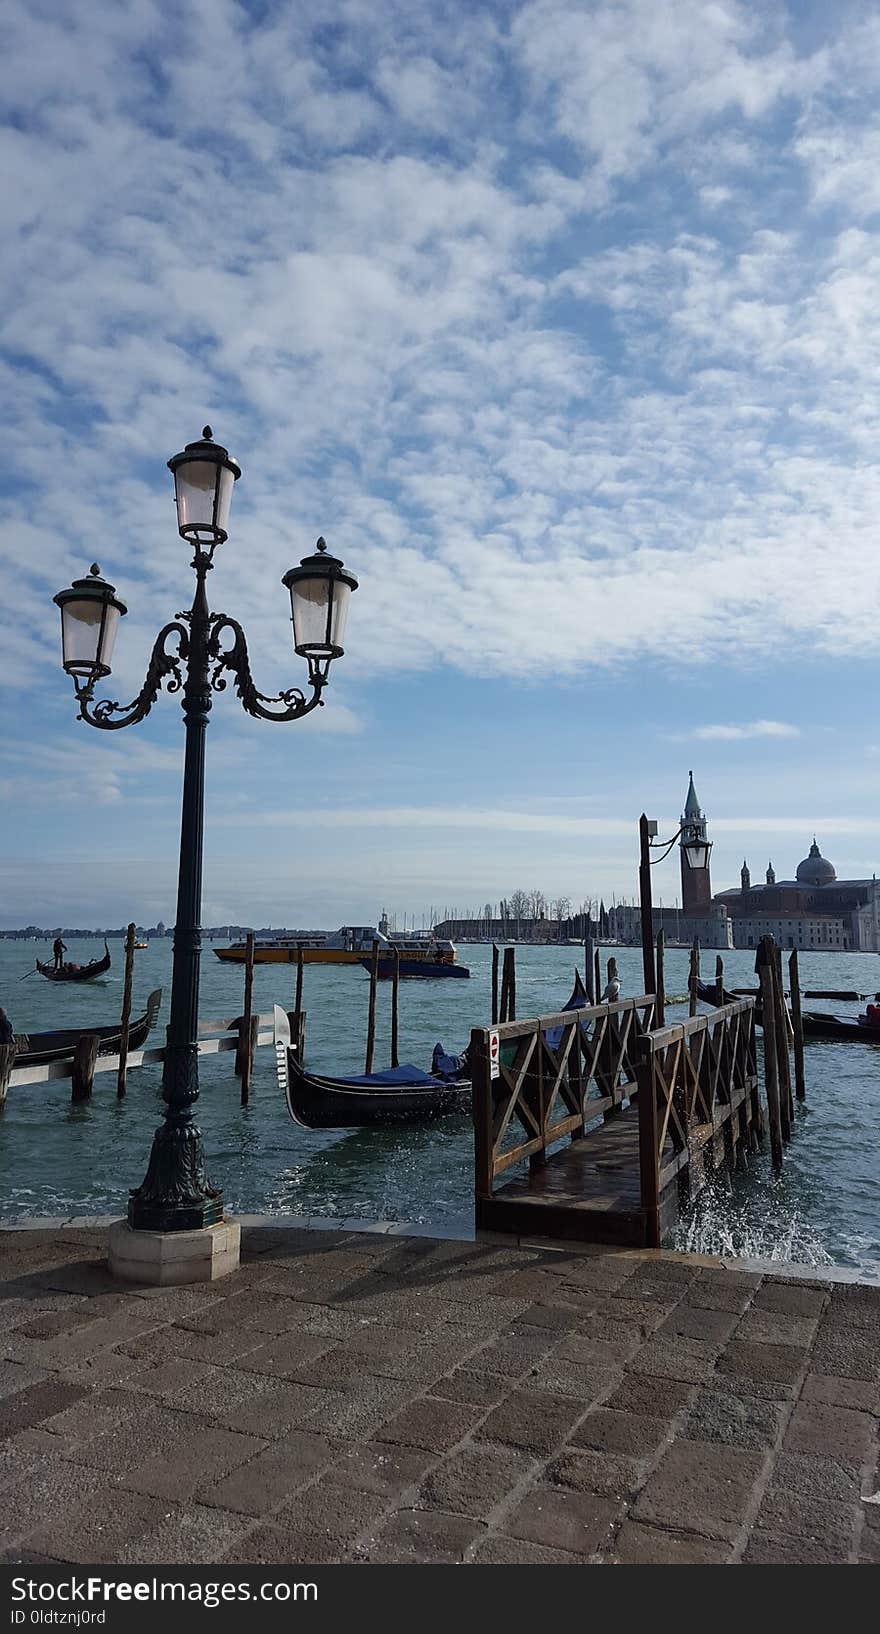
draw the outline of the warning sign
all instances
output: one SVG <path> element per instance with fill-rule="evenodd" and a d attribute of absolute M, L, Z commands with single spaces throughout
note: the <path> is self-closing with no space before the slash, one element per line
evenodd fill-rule
<path fill-rule="evenodd" d="M 498 1078 L 500 1074 L 499 1049 L 499 1036 L 498 1031 L 493 1029 L 489 1033 L 489 1052 L 490 1080 Z"/>

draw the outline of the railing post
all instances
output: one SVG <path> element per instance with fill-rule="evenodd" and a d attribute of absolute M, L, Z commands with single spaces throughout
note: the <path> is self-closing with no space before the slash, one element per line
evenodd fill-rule
<path fill-rule="evenodd" d="M 660 1201 L 657 1105 L 654 1075 L 653 1043 L 649 1037 L 641 1040 L 641 1057 L 638 1067 L 638 1097 L 640 1186 L 641 1200 L 645 1223 L 645 1242 L 647 1247 L 660 1248 Z"/>
<path fill-rule="evenodd" d="M 498 1007 L 499 1001 L 499 948 L 493 941 L 492 948 L 492 983 L 491 1010 L 492 1026 L 498 1025 L 499 1015 Z"/>
<path fill-rule="evenodd" d="M 690 957 L 689 990 L 689 1016 L 692 1017 L 697 1014 L 698 986 L 700 978 L 700 948 L 699 939 L 695 937 L 693 941 Z"/>
<path fill-rule="evenodd" d="M 662 927 L 658 932 L 656 942 L 656 1026 L 662 1029 L 665 1025 L 665 978 L 664 971 L 665 937 Z"/>
<path fill-rule="evenodd" d="M 73 1060 L 71 1100 L 75 1102 L 90 1098 L 92 1091 L 93 1081 L 98 1051 L 99 1038 L 97 1034 L 81 1034 L 77 1040 Z"/>
<path fill-rule="evenodd" d="M 240 1076 L 241 1086 L 241 1105 L 248 1105 L 253 1055 L 253 1032 L 252 1027 L 253 981 L 255 933 L 248 932 L 246 942 L 244 1000 L 244 1010 L 239 1032 L 239 1041 L 236 1053 L 236 1070 Z"/>
<path fill-rule="evenodd" d="M 365 1060 L 365 1074 L 370 1074 L 373 1069 L 373 1060 L 375 1040 L 375 1026 L 379 955 L 379 940 L 374 939 L 372 945 L 368 1010 L 368 1021 Z"/>
<path fill-rule="evenodd" d="M 12 1070 L 17 1047 L 14 1042 L 9 1044 L 0 1044 L 0 1107 L 5 1103 L 9 1080 Z"/>
<path fill-rule="evenodd" d="M 492 1197 L 494 1172 L 493 1159 L 493 1104 L 487 1036 L 485 1029 L 474 1028 L 471 1032 L 469 1051 L 472 1086 L 472 1115 L 474 1130 L 474 1165 L 475 1227 L 478 1231 L 482 1224 L 482 1204 Z"/>
<path fill-rule="evenodd" d="M 772 1165 L 774 1169 L 781 1170 L 783 1163 L 783 1144 L 781 1123 L 776 1043 L 773 966 L 772 939 L 766 936 L 760 943 L 758 972 L 761 992 L 762 1027 L 764 1048 L 765 1080 Z"/>

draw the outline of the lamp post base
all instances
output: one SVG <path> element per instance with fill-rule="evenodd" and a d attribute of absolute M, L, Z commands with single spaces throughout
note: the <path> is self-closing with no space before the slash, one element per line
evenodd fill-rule
<path fill-rule="evenodd" d="M 128 1225 L 135 1231 L 160 1232 L 187 1232 L 217 1225 L 223 1218 L 222 1192 L 212 1186 L 206 1174 L 201 1133 L 188 1111 L 182 1116 L 171 1116 L 156 1130 L 147 1173 L 141 1186 L 131 1192 L 128 1207 Z"/>
<path fill-rule="evenodd" d="M 240 1225 L 232 1219 L 221 1219 L 218 1223 L 196 1230 L 155 1231 L 132 1228 L 126 1220 L 117 1221 L 110 1227 L 108 1263 L 111 1274 L 124 1281 L 159 1286 L 213 1281 L 238 1269 L 240 1261 Z"/>

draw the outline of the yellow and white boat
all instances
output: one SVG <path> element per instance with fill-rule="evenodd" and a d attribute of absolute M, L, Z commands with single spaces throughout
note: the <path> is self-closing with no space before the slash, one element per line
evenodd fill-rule
<path fill-rule="evenodd" d="M 438 939 L 431 934 L 407 936 L 383 931 L 373 926 L 346 926 L 335 932 L 308 932 L 255 941 L 254 963 L 297 963 L 301 948 L 303 964 L 359 965 L 372 955 L 374 943 L 378 943 L 380 958 L 397 951 L 408 960 L 445 964 L 455 964 L 457 950 L 451 941 Z M 239 942 L 226 947 L 212 949 L 220 961 L 243 963 L 246 958 L 246 942 Z"/>

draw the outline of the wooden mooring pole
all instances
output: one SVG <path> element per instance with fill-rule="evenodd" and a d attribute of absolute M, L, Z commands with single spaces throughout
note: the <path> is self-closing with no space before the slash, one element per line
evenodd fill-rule
<path fill-rule="evenodd" d="M 586 931 L 584 942 L 585 964 L 585 986 L 590 1004 L 597 1002 L 594 987 L 594 976 L 592 922 L 588 918 L 588 927 Z"/>
<path fill-rule="evenodd" d="M 804 1042 L 801 1009 L 801 998 L 799 980 L 798 954 L 796 949 L 790 954 L 789 965 L 792 1022 L 794 1033 L 794 1048 L 796 1095 L 799 1100 L 805 1099 Z"/>
<path fill-rule="evenodd" d="M 378 939 L 374 939 L 372 945 L 372 952 L 370 970 L 370 979 L 367 1035 L 365 1061 L 365 1074 L 372 1073 L 375 1041 L 376 1000 L 378 977 L 379 949 Z"/>
<path fill-rule="evenodd" d="M 15 1043 L 0 1044 L 0 1107 L 5 1103 L 9 1082 L 17 1047 Z"/>
<path fill-rule="evenodd" d="M 398 1042 L 399 1007 L 400 957 L 399 947 L 394 946 L 394 963 L 392 979 L 391 1041 L 391 1065 L 394 1069 L 399 1065 Z"/>
<path fill-rule="evenodd" d="M 772 938 L 763 937 L 760 944 L 756 966 L 760 984 L 765 1080 L 772 1165 L 775 1170 L 781 1170 L 783 1163 L 783 1146 L 776 1041 Z"/>
<path fill-rule="evenodd" d="M 723 963 L 723 959 L 719 953 L 716 957 L 715 986 L 715 1004 L 717 1008 L 723 1007 L 724 999 L 723 972 L 724 967 Z"/>
<path fill-rule="evenodd" d="M 789 1051 L 789 1032 L 790 1024 L 782 986 L 781 963 L 781 953 L 774 941 L 773 948 L 773 970 L 777 1059 L 780 1095 L 780 1115 L 783 1139 L 787 1141 L 791 1137 L 793 1116 L 793 1103 L 791 1081 L 791 1067 Z"/>
<path fill-rule="evenodd" d="M 656 942 L 656 1025 L 659 1029 L 665 1026 L 665 972 L 664 968 L 665 948 L 665 937 L 662 927 L 658 932 Z"/>
<path fill-rule="evenodd" d="M 688 987 L 689 995 L 689 1016 L 693 1018 L 697 1014 L 698 992 L 698 985 L 700 977 L 700 946 L 699 939 L 695 937 L 692 946 L 690 954 L 689 979 Z"/>
<path fill-rule="evenodd" d="M 253 1015 L 253 980 L 255 933 L 249 932 L 246 939 L 245 973 L 244 996 L 244 1010 L 240 1026 L 235 1069 L 241 1080 L 241 1106 L 248 1105 L 254 1046 L 252 1023 Z"/>
<path fill-rule="evenodd" d="M 491 1015 L 492 1025 L 497 1026 L 499 1018 L 499 948 L 493 941 L 492 948 L 492 966 Z"/>
<path fill-rule="evenodd" d="M 124 987 L 120 1034 L 119 1063 L 117 1077 L 117 1098 L 123 1098 L 126 1092 L 126 1080 L 134 962 L 135 922 L 131 922 L 126 929 Z"/>
<path fill-rule="evenodd" d="M 595 1004 L 601 1003 L 602 988 L 601 977 L 600 950 L 598 944 L 594 952 L 594 978 Z"/>
<path fill-rule="evenodd" d="M 81 1034 L 77 1041 L 73 1058 L 71 1101 L 76 1102 L 90 1098 L 97 1059 L 99 1039 L 97 1034 Z"/>

